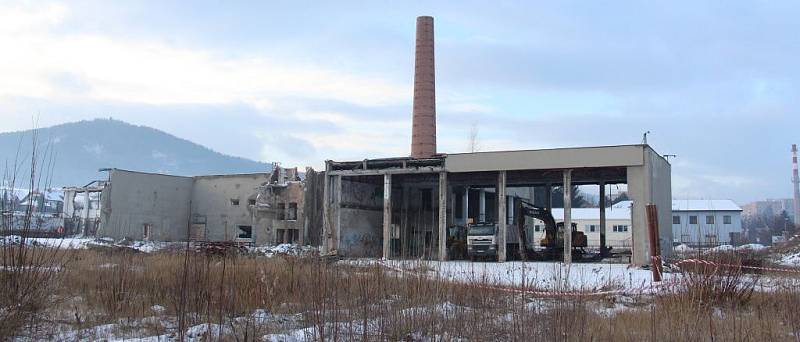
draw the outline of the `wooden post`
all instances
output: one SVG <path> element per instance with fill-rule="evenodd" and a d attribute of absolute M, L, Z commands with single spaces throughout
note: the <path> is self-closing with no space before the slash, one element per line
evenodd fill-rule
<path fill-rule="evenodd" d="M 447 238 L 447 200 L 448 196 L 447 176 L 447 172 L 439 172 L 439 189 L 438 228 L 438 253 L 440 261 L 447 261 L 447 256 L 446 244 Z"/>
<path fill-rule="evenodd" d="M 656 205 L 652 204 L 648 204 L 646 207 L 646 211 L 648 224 L 648 228 L 651 259 L 651 264 L 653 281 L 658 282 L 662 281 L 662 272 L 661 268 L 662 264 L 660 248 L 659 233 L 657 209 Z"/>
<path fill-rule="evenodd" d="M 392 187 L 392 181 L 391 174 L 385 174 L 384 177 L 383 204 L 383 259 L 387 260 L 390 258 L 391 248 L 391 234 L 392 194 L 391 195 Z"/>
<path fill-rule="evenodd" d="M 563 171 L 563 189 L 564 207 L 563 244 L 564 248 L 563 261 L 566 264 L 570 264 L 572 260 L 572 231 L 571 208 L 571 169 L 567 169 Z"/>

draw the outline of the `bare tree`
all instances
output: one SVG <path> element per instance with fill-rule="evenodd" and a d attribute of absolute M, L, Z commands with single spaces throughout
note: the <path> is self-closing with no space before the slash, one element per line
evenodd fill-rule
<path fill-rule="evenodd" d="M 57 246 L 53 248 L 34 246 L 28 237 L 41 228 L 36 217 L 38 207 L 31 202 L 20 211 L 12 205 L 13 201 L 2 205 L 2 220 L 0 220 L 0 289 L 0 323 L 0 341 L 23 337 L 34 330 L 39 323 L 38 318 L 52 302 L 49 298 L 58 282 L 64 274 L 62 270 L 67 260 Z M 47 187 L 52 174 L 53 156 L 52 144 L 47 144 L 43 149 L 38 143 L 38 129 L 33 129 L 30 143 L 30 155 L 20 159 L 20 152 L 23 148 L 22 138 L 13 164 L 5 167 L 2 180 L 0 180 L 3 202 L 13 196 L 18 186 L 23 186 L 29 196 Z M 29 157 L 29 174 L 20 171 Z"/>

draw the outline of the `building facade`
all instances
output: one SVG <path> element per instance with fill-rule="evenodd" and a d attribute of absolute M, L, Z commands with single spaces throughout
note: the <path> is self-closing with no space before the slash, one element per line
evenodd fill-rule
<path fill-rule="evenodd" d="M 673 241 L 677 243 L 702 247 L 726 244 L 738 244 L 744 237 L 742 225 L 742 208 L 730 200 L 674 200 L 672 210 L 672 221 Z"/>
<path fill-rule="evenodd" d="M 625 249 L 630 249 L 632 245 L 631 202 L 626 201 L 606 209 L 606 245 L 616 250 Z M 600 248 L 600 212 L 599 208 L 573 208 L 571 215 L 572 222 L 576 223 L 578 231 L 583 232 L 587 237 L 587 243 L 590 248 Z M 533 225 L 527 227 L 529 236 L 533 236 L 535 241 L 539 241 L 544 238 L 545 234 L 544 223 L 536 219 Z M 557 222 L 563 222 L 564 218 L 564 208 L 552 208 L 552 215 Z"/>
<path fill-rule="evenodd" d="M 304 210 L 305 187 L 296 169 L 287 169 L 276 166 L 271 173 L 234 174 L 188 177 L 139 172 L 116 169 L 109 170 L 109 180 L 104 185 L 100 194 L 100 223 L 96 235 L 116 239 L 167 241 L 232 241 L 262 245 L 269 245 L 281 243 L 304 243 L 307 238 Z"/>

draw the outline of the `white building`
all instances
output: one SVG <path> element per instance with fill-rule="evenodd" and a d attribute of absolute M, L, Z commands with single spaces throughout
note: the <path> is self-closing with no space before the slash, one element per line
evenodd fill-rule
<path fill-rule="evenodd" d="M 695 246 L 714 246 L 722 244 L 733 244 L 743 233 L 741 218 L 742 208 L 730 200 L 672 200 L 672 222 L 673 242 Z M 631 201 L 622 201 L 606 209 L 606 237 L 607 245 L 618 249 L 623 248 L 630 248 L 632 227 L 631 220 Z M 600 235 L 600 229 L 599 208 L 572 208 L 572 221 L 577 224 L 577 229 L 586 233 L 589 247 L 599 247 Z M 532 231 L 528 232 L 529 236 L 533 236 L 536 243 L 544 237 L 544 223 L 535 219 Z M 553 218 L 558 222 L 563 221 L 563 208 L 552 208 Z"/>
<path fill-rule="evenodd" d="M 731 244 L 744 234 L 741 219 L 742 208 L 730 200 L 672 200 L 672 228 L 674 242 L 686 244 L 692 246 L 714 246 L 722 244 Z"/>
<path fill-rule="evenodd" d="M 607 245 L 616 249 L 623 249 L 630 248 L 632 239 L 631 210 L 631 201 L 624 201 L 606 209 L 606 241 Z M 571 211 L 571 221 L 577 224 L 577 230 L 584 232 L 587 236 L 587 243 L 590 248 L 599 248 L 600 244 L 600 212 L 599 208 L 573 208 Z M 534 223 L 532 232 L 528 232 L 529 236 L 534 236 L 534 240 L 538 246 L 538 241 L 544 238 L 545 230 L 544 223 L 537 219 Z M 553 208 L 552 213 L 555 220 L 559 222 L 563 221 L 563 208 Z"/>

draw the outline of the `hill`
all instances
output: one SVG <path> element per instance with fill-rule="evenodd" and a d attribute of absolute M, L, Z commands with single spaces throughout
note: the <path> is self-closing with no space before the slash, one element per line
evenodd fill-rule
<path fill-rule="evenodd" d="M 37 129 L 38 153 L 43 156 L 48 144 L 52 147 L 54 159 L 51 186 L 83 185 L 93 180 L 105 178 L 105 174 L 97 170 L 101 168 L 117 168 L 148 172 L 154 172 L 188 176 L 210 174 L 240 173 L 269 171 L 272 165 L 243 158 L 226 155 L 192 142 L 146 126 L 139 126 L 112 119 L 97 119 L 70 123 Z M 18 160 L 24 160 L 24 169 L 17 174 L 29 176 L 28 168 L 30 164 L 33 130 L 16 132 L 0 133 L 0 168 L 5 164 L 11 167 L 19 150 Z M 41 170 L 48 169 L 49 161 L 43 160 Z"/>

